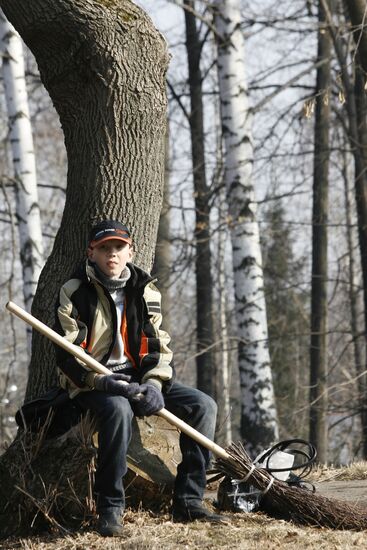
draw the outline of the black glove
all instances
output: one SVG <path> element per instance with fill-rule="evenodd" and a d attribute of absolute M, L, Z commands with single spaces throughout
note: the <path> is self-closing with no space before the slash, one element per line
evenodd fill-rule
<path fill-rule="evenodd" d="M 131 378 L 130 376 L 122 374 L 113 374 L 109 375 L 97 375 L 94 379 L 94 386 L 96 390 L 101 391 L 115 395 L 119 395 L 124 397 L 130 400 L 135 396 L 141 392 L 141 386 L 137 383 L 132 383 L 124 384 L 120 382 L 123 381 L 128 382 Z"/>
<path fill-rule="evenodd" d="M 162 393 L 155 385 L 151 384 L 143 384 L 138 387 L 140 388 L 139 392 L 141 395 L 135 397 L 131 400 L 131 404 L 135 415 L 139 417 L 145 416 L 149 416 L 154 414 L 163 408 L 165 404 Z"/>

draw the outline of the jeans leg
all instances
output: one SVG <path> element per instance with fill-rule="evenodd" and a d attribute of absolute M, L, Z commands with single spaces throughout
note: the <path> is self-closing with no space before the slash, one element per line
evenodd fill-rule
<path fill-rule="evenodd" d="M 123 483 L 123 477 L 126 473 L 127 469 L 126 457 L 132 429 L 131 425 L 133 414 L 128 400 L 121 396 L 112 395 L 102 392 L 95 391 L 91 392 L 82 392 L 75 397 L 76 402 L 85 411 L 90 410 L 97 421 L 98 439 L 98 452 L 94 491 L 96 496 L 97 508 L 98 513 L 107 508 L 124 508 L 125 502 Z"/>
<path fill-rule="evenodd" d="M 206 472 L 210 459 L 210 452 L 187 435 L 180 433 L 180 447 L 182 455 L 182 460 L 177 469 L 174 491 L 173 500 L 185 504 L 191 501 L 201 501 L 206 487 Z M 199 390 L 185 386 L 176 381 L 167 395 L 165 395 L 165 404 L 166 408 L 212 441 L 214 437 L 216 422 L 217 406 L 213 399 Z"/>

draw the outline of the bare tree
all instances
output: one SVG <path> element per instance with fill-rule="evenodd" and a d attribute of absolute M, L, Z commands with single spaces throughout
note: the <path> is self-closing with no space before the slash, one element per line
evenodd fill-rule
<path fill-rule="evenodd" d="M 343 89 L 343 95 L 345 99 L 345 106 L 348 122 L 346 129 L 354 162 L 354 188 L 358 225 L 358 235 L 363 281 L 364 325 L 367 326 L 367 142 L 366 101 L 364 93 L 364 78 L 359 71 L 365 71 L 364 62 L 361 58 L 358 49 L 353 56 L 353 65 L 355 76 L 350 73 L 349 53 L 333 22 L 329 3 L 325 0 L 320 0 L 326 15 L 329 30 L 338 62 L 340 66 L 340 78 Z M 349 12 L 353 14 L 354 19 L 359 12 L 359 32 L 358 45 L 365 44 L 364 16 L 365 11 L 360 12 L 362 3 L 347 1 Z M 363 457 L 367 456 L 367 440 L 365 435 L 367 431 L 365 423 L 367 418 L 363 413 L 361 419 L 364 424 L 362 428 L 363 434 Z M 365 404 L 366 396 L 362 399 Z M 355 19 L 353 25 L 357 24 Z"/>
<path fill-rule="evenodd" d="M 366 4 L 364 0 L 345 0 L 346 7 L 347 6 L 352 26 L 353 37 L 356 43 L 361 65 L 366 76 L 367 72 L 367 19 Z"/>
<path fill-rule="evenodd" d="M 196 3 L 192 0 L 184 0 L 185 9 L 186 41 L 188 64 L 191 111 L 189 115 L 195 204 L 195 230 L 194 234 L 196 250 L 195 265 L 196 282 L 197 354 L 196 364 L 197 372 L 197 387 L 210 395 L 214 395 L 214 355 L 212 349 L 213 340 L 212 297 L 213 282 L 211 272 L 210 225 L 210 193 L 206 179 L 205 144 L 204 131 L 202 78 L 200 65 L 202 46 L 194 12 Z"/>
<path fill-rule="evenodd" d="M 328 281 L 327 236 L 329 168 L 329 136 L 330 114 L 329 99 L 331 79 L 330 72 L 331 38 L 329 33 L 325 31 L 326 14 L 321 3 L 319 9 L 318 51 L 317 56 L 318 61 L 326 60 L 317 68 L 316 89 L 316 102 L 314 140 L 313 206 L 312 219 L 312 272 L 311 295 L 311 330 L 310 353 L 310 440 L 316 447 L 318 451 L 318 460 L 322 463 L 327 463 L 328 438 L 327 391 L 328 381 L 327 377 L 328 369 L 327 342 L 328 312 Z"/>
<path fill-rule="evenodd" d="M 364 367 L 365 363 L 364 356 L 363 333 L 361 330 L 359 318 L 363 317 L 363 309 L 359 295 L 360 277 L 358 272 L 358 268 L 355 239 L 352 222 L 353 218 L 353 203 L 351 193 L 347 157 L 347 151 L 344 151 L 342 172 L 344 183 L 345 211 L 346 227 L 346 237 L 348 249 L 348 265 L 350 314 L 351 334 L 353 345 L 355 372 L 357 378 L 356 385 L 358 392 L 358 402 L 357 407 L 361 418 L 362 436 L 362 443 L 361 445 L 363 456 L 366 457 L 366 440 L 367 436 L 366 429 L 367 425 L 366 418 L 366 408 L 365 404 L 366 394 L 366 373 Z"/>

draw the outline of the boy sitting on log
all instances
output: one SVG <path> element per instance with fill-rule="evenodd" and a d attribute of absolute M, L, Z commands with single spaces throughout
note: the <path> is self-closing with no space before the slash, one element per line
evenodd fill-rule
<path fill-rule="evenodd" d="M 209 438 L 214 439 L 217 406 L 210 396 L 173 380 L 172 351 L 168 348 L 170 337 L 161 328 L 160 293 L 154 285 L 151 276 L 132 263 L 133 252 L 132 241 L 128 228 L 118 221 L 104 219 L 92 228 L 88 244 L 87 259 L 61 288 L 57 310 L 57 331 L 112 371 L 111 375 L 96 374 L 67 352 L 57 346 L 57 363 L 60 370 L 60 382 L 83 411 L 91 411 L 97 422 L 98 436 L 98 456 L 94 487 L 98 517 L 97 531 L 104 536 L 118 536 L 124 534 L 121 519 L 125 504 L 123 478 L 127 470 L 126 456 L 131 435 L 133 414 L 140 417 L 154 414 L 164 407 Z M 208 511 L 202 504 L 203 495 L 206 484 L 206 470 L 209 460 L 209 451 L 184 434 L 180 434 L 182 460 L 177 469 L 173 497 L 172 515 L 175 521 L 220 521 L 222 517 Z"/>

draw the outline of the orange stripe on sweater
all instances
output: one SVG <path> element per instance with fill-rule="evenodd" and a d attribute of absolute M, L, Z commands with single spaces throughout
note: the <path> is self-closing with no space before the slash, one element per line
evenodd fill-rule
<path fill-rule="evenodd" d="M 126 299 L 125 301 L 123 315 L 123 316 L 120 329 L 124 347 L 124 352 L 134 367 L 137 368 L 137 366 L 129 350 L 128 335 L 127 331 L 126 312 Z"/>

